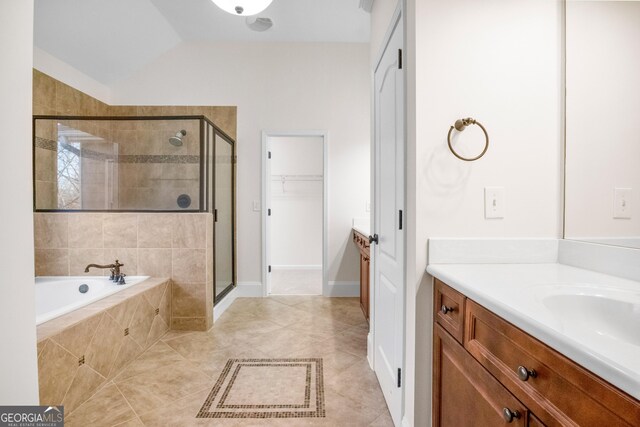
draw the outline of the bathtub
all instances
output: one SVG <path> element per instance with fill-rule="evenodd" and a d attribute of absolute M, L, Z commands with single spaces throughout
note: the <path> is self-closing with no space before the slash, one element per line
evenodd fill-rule
<path fill-rule="evenodd" d="M 35 281 L 36 297 L 36 324 L 38 325 L 58 317 L 140 283 L 150 276 L 126 276 L 126 285 L 118 285 L 109 280 L 107 276 L 56 276 L 54 277 L 36 277 Z M 79 289 L 85 283 L 89 288 L 86 293 L 81 293 Z"/>

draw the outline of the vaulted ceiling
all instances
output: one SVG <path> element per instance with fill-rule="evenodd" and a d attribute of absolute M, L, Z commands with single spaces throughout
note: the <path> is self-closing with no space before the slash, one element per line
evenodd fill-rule
<path fill-rule="evenodd" d="M 369 39 L 369 14 L 358 8 L 359 0 L 276 0 L 258 17 L 269 17 L 275 24 L 266 32 L 254 32 L 247 27 L 245 17 L 233 16 L 221 10 L 210 0 L 36 0 L 34 42 L 36 46 L 100 82 L 108 85 L 123 78 L 182 42 L 197 41 L 222 42 L 344 42 L 367 43 Z"/>

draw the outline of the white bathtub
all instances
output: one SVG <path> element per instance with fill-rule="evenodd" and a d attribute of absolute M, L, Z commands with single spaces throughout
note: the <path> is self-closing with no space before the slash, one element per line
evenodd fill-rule
<path fill-rule="evenodd" d="M 35 281 L 36 297 L 36 325 L 40 324 L 70 312 L 137 284 L 149 278 L 149 276 L 127 276 L 125 285 L 118 285 L 109 280 L 107 276 L 53 276 L 51 277 L 36 277 Z M 79 289 L 82 284 L 88 285 L 89 289 L 86 293 L 81 293 Z"/>

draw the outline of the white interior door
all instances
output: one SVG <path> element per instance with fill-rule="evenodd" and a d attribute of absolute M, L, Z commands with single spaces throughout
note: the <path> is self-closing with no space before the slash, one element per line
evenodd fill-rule
<path fill-rule="evenodd" d="M 378 244 L 374 246 L 374 338 L 374 368 L 396 427 L 401 424 L 402 406 L 402 371 L 404 356 L 404 297 L 405 241 L 402 220 L 405 198 L 405 156 L 404 79 L 401 60 L 403 44 L 402 14 L 398 11 L 394 17 L 383 53 L 375 70 L 374 83 L 374 103 L 375 155 L 374 190 L 375 198 L 374 231 L 378 236 Z"/>

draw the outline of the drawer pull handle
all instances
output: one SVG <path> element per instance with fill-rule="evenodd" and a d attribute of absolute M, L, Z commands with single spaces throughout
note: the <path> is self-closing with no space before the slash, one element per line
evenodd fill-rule
<path fill-rule="evenodd" d="M 453 307 L 449 307 L 445 305 L 442 305 L 441 310 L 440 310 L 442 314 L 446 315 L 447 313 L 455 311 Z"/>
<path fill-rule="evenodd" d="M 514 419 L 518 419 L 520 418 L 520 414 L 518 410 L 513 411 L 508 408 L 504 407 L 506 408 L 503 408 L 503 417 L 506 422 L 509 423 L 513 422 Z"/>
<path fill-rule="evenodd" d="M 536 371 L 533 369 L 530 370 L 523 366 L 519 366 L 517 369 L 518 378 L 522 381 L 526 381 L 531 377 L 535 378 L 537 375 Z"/>

